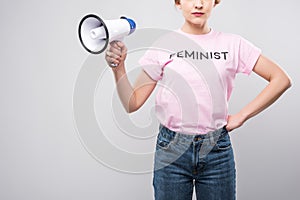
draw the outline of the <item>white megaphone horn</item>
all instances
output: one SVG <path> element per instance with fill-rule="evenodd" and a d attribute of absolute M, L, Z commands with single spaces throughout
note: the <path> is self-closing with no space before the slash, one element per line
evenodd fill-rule
<path fill-rule="evenodd" d="M 99 54 L 103 52 L 108 46 L 109 42 L 117 40 L 123 40 L 124 37 L 134 32 L 136 28 L 136 24 L 133 20 L 125 17 L 121 17 L 120 19 L 110 20 L 103 20 L 95 14 L 89 14 L 82 18 L 79 24 L 78 32 L 80 41 L 83 47 L 89 52 L 93 54 Z"/>

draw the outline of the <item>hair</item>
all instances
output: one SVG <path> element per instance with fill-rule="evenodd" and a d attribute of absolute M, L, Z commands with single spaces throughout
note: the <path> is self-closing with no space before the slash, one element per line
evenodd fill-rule
<path fill-rule="evenodd" d="M 215 3 L 216 5 L 220 3 L 222 1 L 220 0 L 215 0 Z M 180 0 L 174 0 L 175 2 L 175 4 L 179 4 L 180 2 Z"/>

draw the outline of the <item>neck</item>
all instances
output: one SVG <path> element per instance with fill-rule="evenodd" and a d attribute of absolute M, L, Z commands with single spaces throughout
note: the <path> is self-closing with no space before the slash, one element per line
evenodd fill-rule
<path fill-rule="evenodd" d="M 203 24 L 192 24 L 186 21 L 183 25 L 181 29 L 184 32 L 191 34 L 197 34 L 195 35 L 201 34 L 205 34 L 209 33 L 211 29 L 209 27 L 207 23 Z"/>

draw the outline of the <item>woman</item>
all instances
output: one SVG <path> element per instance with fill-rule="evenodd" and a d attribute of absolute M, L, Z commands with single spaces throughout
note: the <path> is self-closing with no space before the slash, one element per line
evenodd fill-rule
<path fill-rule="evenodd" d="M 112 68 L 116 80 L 118 93 L 122 103 L 127 112 L 131 113 L 139 109 L 151 94 L 158 82 L 171 77 L 166 75 L 171 70 L 180 73 L 187 84 L 195 94 L 193 98 L 196 104 L 191 103 L 195 109 L 184 110 L 186 119 L 193 119 L 188 116 L 201 112 L 200 120 L 192 121 L 183 119 L 180 104 L 184 104 L 189 98 L 181 99 L 182 102 L 176 103 L 176 97 L 165 89 L 160 89 L 156 101 L 158 119 L 161 123 L 156 148 L 154 177 L 153 181 L 156 200 L 185 200 L 192 199 L 193 189 L 195 185 L 197 199 L 210 200 L 230 200 L 235 199 L 236 175 L 233 153 L 228 132 L 240 127 L 249 119 L 261 112 L 277 100 L 291 85 L 290 79 L 280 67 L 262 54 L 260 49 L 238 35 L 216 32 L 209 27 L 208 20 L 214 7 L 219 4 L 221 0 L 175 0 L 175 4 L 182 12 L 185 22 L 177 32 L 199 44 L 203 50 L 199 53 L 185 51 L 172 53 L 167 56 L 162 53 L 148 51 L 139 62 L 144 66 L 133 87 L 128 81 L 125 70 L 126 48 L 122 42 L 112 42 L 106 53 L 106 60 L 110 66 L 113 62 L 119 66 Z M 268 85 L 248 104 L 237 113 L 229 116 L 226 101 L 217 116 L 213 107 L 212 90 L 209 86 L 205 87 L 205 83 L 209 82 L 199 76 L 192 76 L 193 73 L 183 73 L 189 68 L 180 60 L 184 59 L 196 59 L 200 60 L 210 59 L 219 75 L 223 87 L 217 88 L 227 102 L 232 92 L 234 78 L 237 73 L 250 74 L 252 71 L 268 81 Z"/>

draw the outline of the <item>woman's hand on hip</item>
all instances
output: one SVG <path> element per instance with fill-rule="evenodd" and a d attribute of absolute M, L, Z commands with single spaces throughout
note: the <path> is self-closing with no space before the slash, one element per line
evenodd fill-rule
<path fill-rule="evenodd" d="M 242 126 L 246 120 L 246 116 L 245 118 L 242 114 L 236 113 L 238 114 L 230 115 L 228 116 L 227 121 L 226 129 L 229 131 L 231 131 L 238 128 Z"/>

